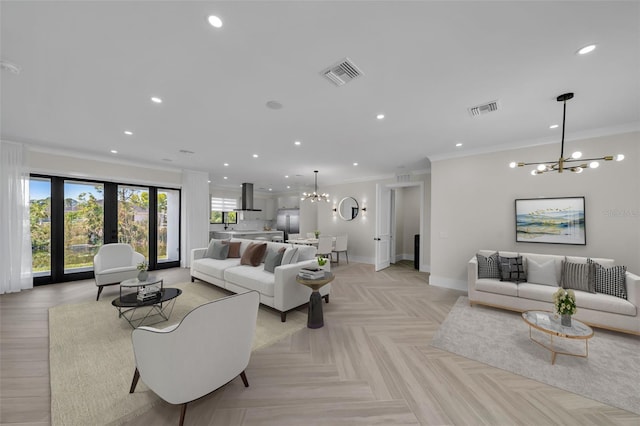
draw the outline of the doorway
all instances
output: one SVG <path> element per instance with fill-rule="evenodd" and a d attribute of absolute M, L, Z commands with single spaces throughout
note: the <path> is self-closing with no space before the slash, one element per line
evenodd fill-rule
<path fill-rule="evenodd" d="M 425 228 L 424 195 L 424 181 L 389 184 L 385 185 L 381 184 L 376 185 L 376 235 L 374 239 L 375 249 L 375 271 L 384 269 L 394 263 L 398 257 L 413 255 L 414 250 L 410 248 L 405 248 L 405 242 L 413 247 L 413 242 L 415 237 L 415 223 L 417 218 L 418 226 L 418 235 L 423 236 Z M 398 222 L 402 224 L 402 236 L 398 235 Z M 404 195 L 411 194 L 411 200 L 402 201 Z M 405 237 L 405 232 L 414 232 L 409 237 Z M 404 226 L 406 221 L 412 224 L 408 227 Z M 422 260 L 418 258 L 418 264 L 422 266 Z M 426 238 L 421 238 L 423 245 Z M 406 193 L 401 191 L 407 189 Z"/>

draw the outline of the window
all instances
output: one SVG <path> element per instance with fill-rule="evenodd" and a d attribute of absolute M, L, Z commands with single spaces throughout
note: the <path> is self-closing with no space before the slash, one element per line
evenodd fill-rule
<path fill-rule="evenodd" d="M 211 208 L 210 223 L 215 224 L 237 224 L 237 214 L 233 210 L 237 208 L 237 201 L 234 199 L 214 197 L 211 197 Z"/>

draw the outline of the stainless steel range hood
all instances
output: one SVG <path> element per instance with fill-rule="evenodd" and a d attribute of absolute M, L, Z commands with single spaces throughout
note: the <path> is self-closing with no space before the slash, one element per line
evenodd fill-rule
<path fill-rule="evenodd" d="M 242 188 L 241 209 L 235 209 L 235 211 L 263 211 L 260 209 L 254 209 L 253 188 L 253 183 L 242 183 Z"/>

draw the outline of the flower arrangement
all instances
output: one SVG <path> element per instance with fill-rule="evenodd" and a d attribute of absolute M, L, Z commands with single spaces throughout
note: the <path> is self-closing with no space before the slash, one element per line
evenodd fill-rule
<path fill-rule="evenodd" d="M 561 315 L 572 315 L 576 313 L 577 309 L 575 299 L 575 294 L 573 290 L 567 290 L 560 288 L 553 294 L 553 298 L 556 312 Z"/>
<path fill-rule="evenodd" d="M 137 270 L 142 271 L 147 271 L 149 266 L 147 261 L 144 261 L 137 264 Z"/>
<path fill-rule="evenodd" d="M 326 264 L 327 260 L 326 258 L 320 256 L 316 258 L 319 266 L 324 266 Z"/>

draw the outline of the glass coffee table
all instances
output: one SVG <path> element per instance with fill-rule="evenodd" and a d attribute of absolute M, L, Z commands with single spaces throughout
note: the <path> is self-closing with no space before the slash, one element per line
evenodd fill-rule
<path fill-rule="evenodd" d="M 551 360 L 551 364 L 555 364 L 556 355 L 560 354 L 586 358 L 588 355 L 588 341 L 594 334 L 593 329 L 575 318 L 571 320 L 572 325 L 568 327 L 562 325 L 559 316 L 551 312 L 543 311 L 527 311 L 521 314 L 523 319 L 529 326 L 529 336 L 531 340 L 551 352 L 552 356 Z M 561 350 L 555 345 L 553 340 L 554 336 L 566 339 L 571 339 L 584 340 L 585 344 L 585 350 L 583 354 L 579 353 L 569 352 Z M 533 338 L 532 331 L 534 328 L 550 336 L 550 341 L 548 345 Z"/>
<path fill-rule="evenodd" d="M 118 309 L 119 317 L 125 318 L 132 328 L 136 328 L 145 325 L 151 325 L 168 320 L 172 312 L 177 297 L 182 293 L 182 289 L 170 288 L 164 288 L 162 279 L 156 279 L 150 276 L 147 280 L 141 281 L 134 279 L 123 281 L 120 286 L 120 296 L 112 301 L 112 305 Z M 142 300 L 138 300 L 138 291 L 143 287 L 160 284 L 159 291 L 156 296 L 150 299 Z M 128 288 L 135 289 L 133 293 L 122 294 L 123 288 L 126 290 Z"/>

